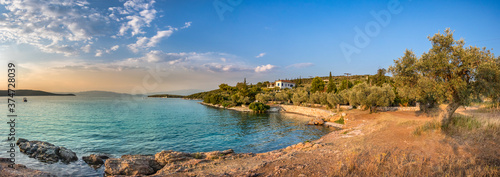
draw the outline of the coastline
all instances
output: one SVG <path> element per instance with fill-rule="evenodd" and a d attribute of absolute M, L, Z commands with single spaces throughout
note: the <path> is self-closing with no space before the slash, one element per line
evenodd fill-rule
<path fill-rule="evenodd" d="M 463 167 L 461 163 L 481 168 L 468 168 L 472 173 L 481 174 L 482 170 L 487 170 L 487 174 L 498 174 L 498 169 L 465 161 L 447 161 L 447 159 L 465 158 L 473 161 L 475 151 L 469 151 L 470 145 L 457 145 L 458 140 L 451 139 L 439 131 L 426 133 L 418 136 L 413 135 L 412 131 L 429 121 L 433 121 L 435 117 L 424 116 L 412 111 L 395 111 L 372 114 L 361 110 L 350 110 L 345 116 L 349 121 L 344 129 L 330 132 L 315 140 L 307 141 L 291 145 L 287 147 L 263 153 L 235 153 L 231 150 L 193 153 L 170 151 L 162 151 L 152 155 L 124 155 L 120 158 L 114 158 L 106 160 L 105 170 L 112 173 L 105 176 L 123 175 L 128 176 L 268 176 L 365 176 L 369 174 L 373 176 L 387 176 L 386 170 L 392 169 L 391 174 L 407 174 L 407 168 L 390 168 L 394 165 L 411 165 L 410 171 L 414 174 L 422 173 L 431 174 L 454 174 L 453 171 L 435 171 L 434 166 L 444 167 L 448 166 Z M 490 151 L 481 151 L 483 155 L 488 155 L 494 157 L 495 147 Z M 379 158 L 385 156 L 393 160 L 381 163 Z M 415 159 L 424 159 L 424 161 L 415 161 Z M 145 168 L 150 170 L 144 174 Z"/>

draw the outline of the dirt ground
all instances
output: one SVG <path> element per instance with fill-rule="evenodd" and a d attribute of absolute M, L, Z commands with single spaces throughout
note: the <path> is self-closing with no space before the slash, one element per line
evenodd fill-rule
<path fill-rule="evenodd" d="M 170 176 L 389 176 L 441 176 L 445 175 L 460 176 L 498 176 L 500 164 L 500 148 L 498 124 L 493 128 L 494 131 L 471 130 L 471 133 L 451 134 L 439 129 L 433 129 L 416 136 L 414 130 L 430 121 L 439 122 L 436 118 L 417 112 L 385 112 L 370 114 L 366 111 L 352 110 L 347 112 L 345 129 L 330 133 L 315 141 L 296 144 L 284 149 L 249 156 L 244 158 L 217 160 L 207 163 L 197 164 L 195 169 L 175 173 Z M 499 113 L 480 113 L 475 109 L 471 108 L 467 109 L 461 108 L 456 113 L 481 116 L 494 121 L 500 119 Z"/>

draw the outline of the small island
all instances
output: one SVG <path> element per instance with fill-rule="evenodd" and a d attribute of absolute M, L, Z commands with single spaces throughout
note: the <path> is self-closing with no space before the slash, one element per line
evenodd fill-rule
<path fill-rule="evenodd" d="M 184 98 L 186 97 L 181 95 L 165 94 L 158 94 L 154 95 L 150 95 L 147 97 L 160 98 Z"/>
<path fill-rule="evenodd" d="M 53 93 L 39 90 L 35 90 L 23 89 L 21 90 L 15 90 L 15 96 L 75 96 L 75 94 L 67 93 L 69 94 L 61 94 Z M 3 93 L 2 96 L 7 96 L 8 94 L 8 90 L 0 90 L 1 93 Z"/>

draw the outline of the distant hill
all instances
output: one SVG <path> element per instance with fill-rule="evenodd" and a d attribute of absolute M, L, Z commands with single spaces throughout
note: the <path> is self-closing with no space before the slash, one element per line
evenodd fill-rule
<path fill-rule="evenodd" d="M 108 91 L 99 91 L 96 90 L 92 91 L 88 91 L 78 92 L 74 94 L 78 96 L 91 97 L 120 97 L 124 96 L 128 97 L 131 96 L 135 96 L 133 95 L 124 93 L 120 93 Z"/>
<path fill-rule="evenodd" d="M 185 90 L 177 90 L 173 91 L 157 92 L 151 93 L 148 95 L 158 95 L 165 94 L 172 95 L 185 96 L 190 95 L 196 93 L 203 92 L 206 90 L 194 89 L 187 89 Z"/>
<path fill-rule="evenodd" d="M 70 93 L 66 94 L 58 94 L 44 91 L 36 90 L 22 89 L 24 90 L 15 90 L 15 96 L 75 96 L 75 95 Z M 8 90 L 0 90 L 1 94 L 2 92 L 1 96 L 8 96 Z"/>
<path fill-rule="evenodd" d="M 155 95 L 150 95 L 147 97 L 156 97 L 165 98 L 163 97 L 170 98 L 184 98 L 185 96 L 178 95 L 164 94 L 157 94 Z"/>

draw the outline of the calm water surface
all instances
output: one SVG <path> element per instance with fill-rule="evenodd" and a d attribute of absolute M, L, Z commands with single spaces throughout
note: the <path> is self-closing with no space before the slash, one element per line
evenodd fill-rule
<path fill-rule="evenodd" d="M 238 153 L 249 152 L 259 153 L 279 149 L 296 143 L 318 138 L 332 130 L 325 128 L 305 125 L 305 120 L 295 115 L 287 115 L 275 113 L 265 114 L 244 113 L 228 110 L 207 107 L 192 100 L 155 98 L 130 97 L 126 98 L 114 97 L 57 97 L 41 96 L 37 97 L 28 97 L 28 103 L 16 102 L 16 109 L 18 116 L 16 120 L 16 138 L 46 141 L 59 146 L 63 146 L 76 152 L 80 160 L 67 165 L 62 163 L 50 164 L 41 163 L 20 153 L 16 153 L 16 161 L 31 168 L 48 171 L 59 176 L 102 176 L 104 168 L 95 170 L 86 165 L 80 158 L 94 153 L 107 154 L 113 157 L 119 157 L 125 154 L 154 154 L 163 150 L 170 150 L 189 152 L 198 152 L 233 149 Z M 0 144 L 0 157 L 7 157 L 8 145 L 6 141 L 9 129 L 8 124 L 0 124 L 0 134 L 4 136 Z M 6 97 L 0 97 L 4 100 L 0 107 L 7 108 Z M 2 113 L 5 121 L 7 121 L 7 109 Z M 17 100 L 22 101 L 19 96 Z"/>

